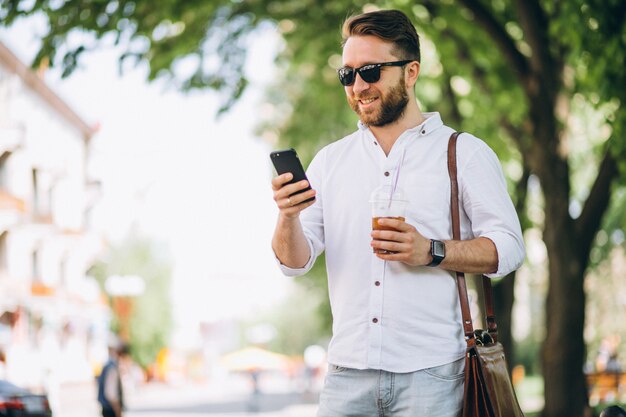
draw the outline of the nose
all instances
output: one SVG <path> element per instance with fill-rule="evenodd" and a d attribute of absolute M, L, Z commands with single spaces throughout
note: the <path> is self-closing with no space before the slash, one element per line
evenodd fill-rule
<path fill-rule="evenodd" d="M 360 74 L 356 73 L 358 74 L 355 77 L 354 83 L 352 86 L 353 91 L 356 96 L 360 95 L 360 93 L 369 89 L 370 84 L 363 80 Z"/>

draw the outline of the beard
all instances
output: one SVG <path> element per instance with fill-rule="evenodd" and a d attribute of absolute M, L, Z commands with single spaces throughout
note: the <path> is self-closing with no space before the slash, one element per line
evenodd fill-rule
<path fill-rule="evenodd" d="M 390 88 L 384 95 L 379 94 L 380 105 L 380 109 L 366 110 L 361 110 L 359 103 L 359 99 L 367 99 L 367 95 L 362 96 L 358 99 L 349 97 L 348 100 L 351 107 L 357 114 L 362 122 L 368 126 L 381 127 L 395 122 L 403 115 L 409 100 L 408 94 L 406 90 L 404 76 L 402 76 L 398 83 Z"/>

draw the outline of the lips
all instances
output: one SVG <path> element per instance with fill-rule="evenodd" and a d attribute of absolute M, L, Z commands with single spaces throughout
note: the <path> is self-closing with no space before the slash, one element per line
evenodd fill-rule
<path fill-rule="evenodd" d="M 377 97 L 370 97 L 366 98 L 361 98 L 358 100 L 361 105 L 366 106 L 372 103 L 377 100 Z"/>

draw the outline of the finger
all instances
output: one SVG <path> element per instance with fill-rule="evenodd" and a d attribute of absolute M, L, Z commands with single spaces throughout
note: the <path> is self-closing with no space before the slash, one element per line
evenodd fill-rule
<path fill-rule="evenodd" d="M 277 198 L 277 202 L 281 205 L 285 207 L 292 207 L 301 205 L 305 202 L 309 205 L 314 203 L 316 194 L 316 190 L 310 189 L 309 190 L 302 192 L 294 194 L 290 194 L 286 196 Z M 280 194 L 283 194 L 281 190 Z M 311 200 L 313 201 L 306 201 Z"/>
<path fill-rule="evenodd" d="M 311 190 L 306 191 L 301 193 L 295 194 L 288 196 L 288 201 L 287 202 L 292 206 L 300 205 L 301 204 L 307 200 L 312 199 L 310 198 L 315 198 L 316 192 L 316 191 L 311 189 Z"/>
<path fill-rule="evenodd" d="M 406 259 L 406 255 L 400 252 L 396 252 L 398 253 L 376 253 L 375 255 L 379 258 L 383 260 L 390 261 L 403 261 Z"/>
<path fill-rule="evenodd" d="M 283 187 L 287 182 L 291 181 L 293 177 L 292 173 L 288 172 L 277 176 L 273 178 L 271 182 L 272 186 L 272 187 L 275 191 Z"/>
<path fill-rule="evenodd" d="M 405 249 L 403 244 L 394 241 L 382 240 L 372 240 L 371 245 L 374 249 L 378 249 L 384 251 L 395 253 L 398 253 Z"/>
<path fill-rule="evenodd" d="M 402 220 L 391 218 L 381 218 L 377 221 L 379 225 L 393 228 L 401 232 L 410 232 L 416 229 L 411 225 Z"/>
<path fill-rule="evenodd" d="M 274 190 L 275 200 L 283 199 L 291 196 L 293 201 L 293 197 L 292 195 L 300 192 L 307 188 L 310 184 L 305 180 L 292 184 L 287 184 L 281 187 L 277 190 Z"/>
<path fill-rule="evenodd" d="M 408 234 L 392 230 L 373 230 L 371 233 L 371 237 L 376 240 L 386 241 L 401 242 L 408 242 L 410 238 Z"/>

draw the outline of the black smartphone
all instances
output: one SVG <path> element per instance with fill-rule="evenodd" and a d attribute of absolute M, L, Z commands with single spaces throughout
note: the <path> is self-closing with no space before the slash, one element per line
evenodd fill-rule
<path fill-rule="evenodd" d="M 308 180 L 301 162 L 296 152 L 293 148 L 274 151 L 269 154 L 277 173 L 281 175 L 288 172 L 291 172 L 293 176 L 292 180 L 287 183 L 290 184 L 304 180 Z M 309 185 L 306 189 L 297 192 L 290 195 L 298 194 L 311 189 Z M 315 196 L 302 202 L 303 203 L 315 200 Z"/>

